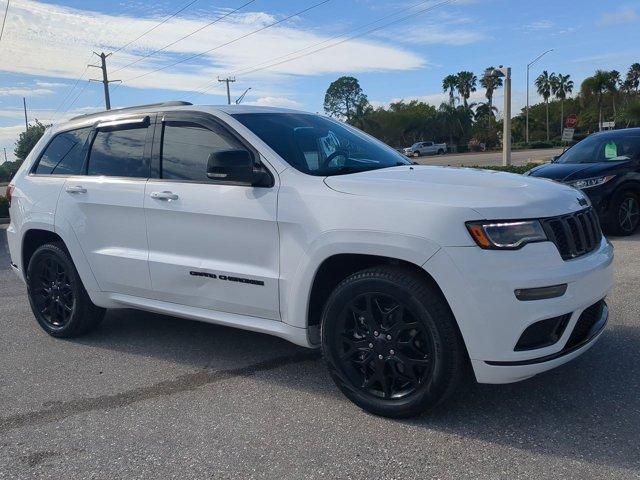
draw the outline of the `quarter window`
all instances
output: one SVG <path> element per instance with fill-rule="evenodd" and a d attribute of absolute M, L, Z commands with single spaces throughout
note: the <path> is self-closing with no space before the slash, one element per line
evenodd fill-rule
<path fill-rule="evenodd" d="M 240 143 L 221 128 L 212 130 L 196 123 L 186 122 L 166 122 L 163 129 L 161 159 L 161 178 L 170 179 L 209 182 L 214 181 L 207 177 L 207 163 L 211 153 L 224 150 L 243 148 Z"/>
<path fill-rule="evenodd" d="M 72 175 L 81 173 L 84 157 L 83 152 L 83 148 L 91 128 L 85 128 L 57 134 L 45 149 L 36 167 L 35 174 L 42 175 L 58 174 L 59 175 Z"/>
<path fill-rule="evenodd" d="M 99 175 L 125 177 L 148 178 L 149 174 L 149 166 L 144 154 L 144 150 L 147 131 L 146 128 L 134 128 L 115 130 L 98 130 L 92 145 L 88 167 L 88 175 Z"/>

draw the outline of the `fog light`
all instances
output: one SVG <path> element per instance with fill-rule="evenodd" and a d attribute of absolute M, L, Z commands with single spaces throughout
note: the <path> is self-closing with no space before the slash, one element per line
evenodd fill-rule
<path fill-rule="evenodd" d="M 517 299 L 521 301 L 528 301 L 555 298 L 564 295 L 567 289 L 567 284 L 556 285 L 543 287 L 522 289 L 516 289 L 514 292 Z"/>

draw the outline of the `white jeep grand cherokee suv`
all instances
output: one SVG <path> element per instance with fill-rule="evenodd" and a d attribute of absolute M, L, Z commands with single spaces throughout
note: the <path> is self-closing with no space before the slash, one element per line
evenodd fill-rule
<path fill-rule="evenodd" d="M 506 383 L 524 379 L 564 363 L 585 352 L 601 334 L 609 314 L 604 298 L 612 286 L 612 246 L 604 237 L 588 201 L 578 190 L 546 180 L 490 171 L 412 165 L 403 155 L 352 127 L 321 116 L 281 109 L 242 106 L 196 107 L 179 101 L 83 116 L 49 129 L 9 185 L 11 222 L 8 237 L 13 269 L 26 283 L 33 313 L 44 331 L 56 337 L 72 337 L 97 327 L 107 308 L 135 308 L 272 334 L 306 347 L 321 347 L 332 377 L 347 397 L 372 413 L 394 417 L 413 416 L 441 402 L 452 393 L 470 364 L 478 383 Z"/>

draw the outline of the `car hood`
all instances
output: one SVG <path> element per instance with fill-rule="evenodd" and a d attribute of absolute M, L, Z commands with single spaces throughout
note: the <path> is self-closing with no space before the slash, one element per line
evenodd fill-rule
<path fill-rule="evenodd" d="M 627 160 L 622 161 L 590 163 L 574 164 L 552 163 L 539 166 L 532 169 L 529 174 L 535 177 L 541 177 L 563 182 L 587 178 L 596 177 L 600 175 L 604 175 L 616 168 L 630 162 Z"/>
<path fill-rule="evenodd" d="M 352 174 L 327 177 L 324 182 L 334 190 L 348 194 L 410 201 L 421 201 L 436 205 L 445 205 L 450 207 L 471 208 L 485 219 L 505 219 L 538 218 L 560 215 L 585 208 L 584 195 L 576 189 L 548 180 L 513 174 L 486 170 L 451 167 L 421 166 L 416 165 L 388 168 Z"/>

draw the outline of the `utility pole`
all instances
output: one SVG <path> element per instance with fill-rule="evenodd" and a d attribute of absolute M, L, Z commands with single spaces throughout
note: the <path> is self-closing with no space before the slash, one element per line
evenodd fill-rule
<path fill-rule="evenodd" d="M 4 155 L 5 163 L 8 161 L 7 156 L 6 147 L 3 147 L 4 151 Z"/>
<path fill-rule="evenodd" d="M 111 106 L 109 88 L 109 84 L 116 82 L 121 82 L 121 80 L 109 80 L 107 70 L 106 60 L 112 53 L 106 54 L 103 52 L 99 54 L 96 52 L 92 52 L 96 55 L 101 58 L 101 65 L 89 65 L 89 67 L 100 68 L 102 71 L 102 80 L 90 79 L 90 81 L 95 81 L 103 83 L 104 88 L 105 104 L 106 110 L 110 110 Z"/>
<path fill-rule="evenodd" d="M 232 105 L 231 104 L 230 85 L 228 84 L 236 81 L 235 77 L 231 78 L 228 77 L 222 80 L 219 76 L 218 78 L 218 82 L 225 82 L 226 84 L 228 103 L 228 105 Z"/>
<path fill-rule="evenodd" d="M 25 122 L 25 128 L 28 129 L 28 122 L 26 104 L 26 99 L 24 96 L 23 99 L 24 116 Z"/>

